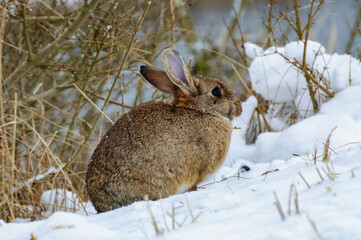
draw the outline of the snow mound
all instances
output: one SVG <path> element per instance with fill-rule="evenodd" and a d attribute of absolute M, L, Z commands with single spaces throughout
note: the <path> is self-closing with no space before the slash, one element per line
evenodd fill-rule
<path fill-rule="evenodd" d="M 259 46 L 251 43 L 246 43 L 245 48 L 247 56 L 253 59 L 249 69 L 251 83 L 254 90 L 261 95 L 264 99 L 279 103 L 285 103 L 289 106 L 294 106 L 300 112 L 311 112 L 305 116 L 312 115 L 309 92 L 304 74 L 293 64 L 302 65 L 304 46 L 304 41 L 289 42 L 285 47 L 271 47 L 263 51 Z M 320 43 L 308 40 L 306 50 L 306 63 L 315 73 L 315 78 L 322 76 L 324 80 L 323 86 L 328 85 L 330 91 L 337 93 L 350 86 L 356 86 L 361 84 L 361 62 L 349 55 L 330 54 L 326 53 L 325 49 Z M 318 94 L 316 99 L 323 99 L 325 98 Z"/>

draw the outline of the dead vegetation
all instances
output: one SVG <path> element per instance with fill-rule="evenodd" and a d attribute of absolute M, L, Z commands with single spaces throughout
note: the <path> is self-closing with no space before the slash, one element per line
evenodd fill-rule
<path fill-rule="evenodd" d="M 70 6 L 64 1 L 28 1 L 4 1 L 0 3 L 0 51 L 2 58 L 0 64 L 0 139 L 1 174 L 0 179 L 0 218 L 6 221 L 13 221 L 17 218 L 37 219 L 44 217 L 45 206 L 40 205 L 40 197 L 43 192 L 50 189 L 67 189 L 75 193 L 81 202 L 88 200 L 84 190 L 84 174 L 91 153 L 97 143 L 114 119 L 123 112 L 142 102 L 144 91 L 146 87 L 137 72 L 139 63 L 152 64 L 162 49 L 177 42 L 182 31 L 175 29 L 184 11 L 184 6 L 173 6 L 172 17 L 169 10 L 170 6 L 162 2 L 134 1 L 85 1 L 84 5 Z M 134 91 L 134 100 L 126 105 L 123 96 L 130 91 Z M 161 94 L 154 91 L 151 102 L 165 97 Z M 96 104 L 98 108 L 93 107 L 92 103 Z"/>

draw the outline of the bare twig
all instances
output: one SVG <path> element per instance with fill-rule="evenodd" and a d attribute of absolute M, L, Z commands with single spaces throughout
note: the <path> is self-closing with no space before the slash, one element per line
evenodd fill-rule
<path fill-rule="evenodd" d="M 8 87 L 12 87 L 28 72 L 39 64 L 40 62 L 45 60 L 49 56 L 60 49 L 65 42 L 76 32 L 85 20 L 86 20 L 93 10 L 98 4 L 101 0 L 93 0 L 87 5 L 85 5 L 81 13 L 71 26 L 63 33 L 53 42 L 42 49 L 35 55 L 31 61 L 23 61 L 11 74 L 4 82 Z"/>
<path fill-rule="evenodd" d="M 329 162 L 330 160 L 330 158 L 331 154 L 329 150 L 330 150 L 330 141 L 332 134 L 335 130 L 338 127 L 336 127 L 332 129 L 328 136 L 324 145 L 324 152 L 322 160 L 322 162 Z"/>
<path fill-rule="evenodd" d="M 311 188 L 307 181 L 306 180 L 300 172 L 298 172 L 298 173 L 309 189 Z"/>
<path fill-rule="evenodd" d="M 316 167 L 316 171 L 317 171 L 320 178 L 323 183 L 324 179 L 321 174 L 318 168 L 319 167 Z"/>
<path fill-rule="evenodd" d="M 108 119 L 111 124 L 115 124 L 114 123 L 104 112 L 104 111 L 101 110 L 94 102 L 90 100 L 82 90 L 74 83 L 74 87 L 79 91 L 81 95 L 93 105 L 102 115 Z"/>
<path fill-rule="evenodd" d="M 23 30 L 26 43 L 28 52 L 28 61 L 32 61 L 33 59 L 33 55 L 32 48 L 28 31 L 27 19 L 26 14 L 26 7 L 27 1 L 22 4 L 23 23 Z"/>
<path fill-rule="evenodd" d="M 314 221 L 310 218 L 308 214 L 307 213 L 307 218 L 313 229 L 319 239 L 321 240 L 323 239 L 316 226 Z"/>
<path fill-rule="evenodd" d="M 275 205 L 280 215 L 282 220 L 285 220 L 285 215 L 283 211 L 279 200 L 275 191 L 273 191 L 273 192 L 276 202 L 274 202 Z"/>
<path fill-rule="evenodd" d="M 350 53 L 352 45 L 353 45 L 354 41 L 356 38 L 357 34 L 361 35 L 359 32 L 358 34 L 358 29 L 360 32 L 361 18 L 361 6 L 360 2 L 356 3 L 358 4 L 357 9 L 358 7 L 358 12 L 356 20 L 355 20 L 353 28 L 351 30 L 349 39 L 347 43 L 347 45 L 345 51 L 346 53 Z M 356 0 L 355 3 L 357 2 Z"/>
<path fill-rule="evenodd" d="M 287 212 L 290 217 L 291 213 L 291 206 L 292 200 L 291 202 L 292 196 L 292 195 L 294 184 L 291 184 L 289 194 L 288 208 Z"/>
<path fill-rule="evenodd" d="M 170 9 L 171 15 L 172 26 L 171 33 L 171 39 L 173 48 L 175 48 L 175 16 L 174 11 L 173 0 L 169 0 Z"/>
<path fill-rule="evenodd" d="M 186 195 L 185 196 L 185 197 L 187 205 L 190 215 L 192 219 L 192 223 L 194 223 L 201 214 L 202 212 L 199 213 L 195 216 L 193 215 L 188 199 Z"/>
<path fill-rule="evenodd" d="M 298 193 L 296 187 L 295 188 L 295 196 L 294 200 L 295 206 L 296 214 L 300 214 L 299 207 Z"/>
<path fill-rule="evenodd" d="M 149 213 L 152 220 L 152 224 L 155 230 L 157 236 L 158 235 L 162 235 L 164 231 L 159 229 L 159 228 L 156 221 L 154 216 L 151 210 L 150 204 L 149 203 L 149 199 L 147 195 L 146 194 L 144 198 L 146 201 L 147 209 Z"/>
<path fill-rule="evenodd" d="M 237 76 L 240 80 L 245 89 L 247 90 L 248 94 L 252 95 L 257 98 L 257 97 L 254 92 L 251 91 L 245 82 L 241 75 L 232 63 L 232 67 Z M 256 108 L 257 112 L 261 115 L 267 128 L 269 131 L 270 132 L 274 132 L 273 128 L 272 128 L 263 112 L 258 103 L 258 106 Z"/>
<path fill-rule="evenodd" d="M 120 76 L 120 75 L 124 68 L 128 58 L 129 54 L 131 51 L 136 35 L 138 32 L 149 9 L 151 2 L 152 1 L 149 1 L 146 7 L 133 34 L 127 50 L 125 54 L 121 65 L 113 81 L 113 83 L 103 104 L 103 106 L 101 110 L 104 111 L 107 106 L 110 99 L 110 97 Z M 77 151 L 67 163 L 64 167 L 64 171 L 66 169 L 73 163 L 80 153 L 85 145 L 89 140 L 102 114 L 100 113 L 99 113 L 96 118 L 93 124 L 92 128 Z"/>

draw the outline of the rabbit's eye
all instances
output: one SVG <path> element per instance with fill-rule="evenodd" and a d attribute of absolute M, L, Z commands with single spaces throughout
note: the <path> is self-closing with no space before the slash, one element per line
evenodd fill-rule
<path fill-rule="evenodd" d="M 217 87 L 215 87 L 212 91 L 212 95 L 216 97 L 221 97 L 222 95 L 222 94 L 221 90 Z"/>

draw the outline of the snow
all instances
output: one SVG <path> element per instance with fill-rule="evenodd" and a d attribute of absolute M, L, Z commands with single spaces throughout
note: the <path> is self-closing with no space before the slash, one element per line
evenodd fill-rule
<path fill-rule="evenodd" d="M 13 193 L 16 193 L 18 190 L 28 186 L 32 184 L 33 182 L 38 181 L 46 177 L 51 174 L 58 173 L 62 168 L 65 164 L 60 164 L 60 166 L 58 168 L 52 167 L 48 169 L 46 173 L 42 174 L 40 174 L 32 178 L 31 178 L 24 183 L 19 185 L 19 187 L 13 189 Z"/>
<path fill-rule="evenodd" d="M 271 47 L 263 51 L 260 47 L 251 43 L 246 43 L 245 46 L 247 56 L 253 59 L 249 69 L 250 77 L 253 89 L 258 93 L 266 100 L 272 100 L 273 102 L 284 103 L 287 109 L 295 109 L 305 117 L 310 117 L 313 113 L 306 81 L 304 75 L 294 64 L 302 65 L 304 45 L 302 41 L 289 42 L 285 47 Z M 306 63 L 317 73 L 315 77 L 323 79 L 323 87 L 326 84 L 330 86 L 330 91 L 337 93 L 350 86 L 356 86 L 361 84 L 361 64 L 359 60 L 349 55 L 330 54 L 326 53 L 325 48 L 319 43 L 312 41 L 308 41 L 306 51 Z M 325 101 L 325 97 L 321 95 L 317 91 L 316 98 L 319 104 Z M 277 105 L 274 110 L 277 111 Z M 323 100 L 320 103 L 319 99 Z"/>
<path fill-rule="evenodd" d="M 241 117 L 234 120 L 235 127 L 228 156 L 223 166 L 205 182 L 200 185 L 197 191 L 180 194 L 156 201 L 144 202 L 136 202 L 129 206 L 97 215 L 88 203 L 85 213 L 71 192 L 61 190 L 56 195 L 54 191 L 44 193 L 41 201 L 49 205 L 47 212 L 50 216 L 45 220 L 26 223 L 5 223 L 0 220 L 0 239 L 7 239 L 99 239 L 320 239 L 360 239 L 361 231 L 361 73 L 360 62 L 348 55 L 328 54 L 318 42 L 309 42 L 306 62 L 320 72 L 322 70 L 331 90 L 335 92 L 334 98 L 320 98 L 320 110 L 317 114 L 309 113 L 301 120 L 290 126 L 284 124 L 284 120 L 267 116 L 278 131 L 259 134 L 254 144 L 246 144 L 245 137 L 248 124 L 257 105 L 257 99 L 253 96 L 243 103 L 243 113 Z M 251 43 L 245 45 L 248 56 L 253 58 L 250 69 L 251 80 L 254 89 L 266 99 L 282 102 L 290 106 L 298 100 L 301 107 L 310 105 L 304 77 L 297 69 L 279 54 L 284 54 L 290 60 L 301 60 L 303 55 L 303 42 L 292 42 L 283 47 L 275 47 L 264 50 Z M 75 208 L 77 213 L 65 212 L 51 206 L 66 203 L 68 208 Z M 329 161 L 323 162 L 325 145 L 329 137 Z M 276 195 L 285 216 L 283 220 L 276 206 Z M 152 215 L 161 234 L 157 235 L 153 224 Z"/>
<path fill-rule="evenodd" d="M 42 197 L 41 195 L 40 201 L 45 211 L 46 216 L 50 216 L 52 214 L 57 211 L 75 211 L 86 214 L 87 213 L 96 213 L 95 209 L 90 202 L 88 203 L 83 203 L 77 198 L 76 194 L 70 191 L 62 189 L 56 189 L 54 190 L 50 190 L 43 192 Z M 85 211 L 83 210 L 80 211 L 80 209 L 85 209 Z"/>

